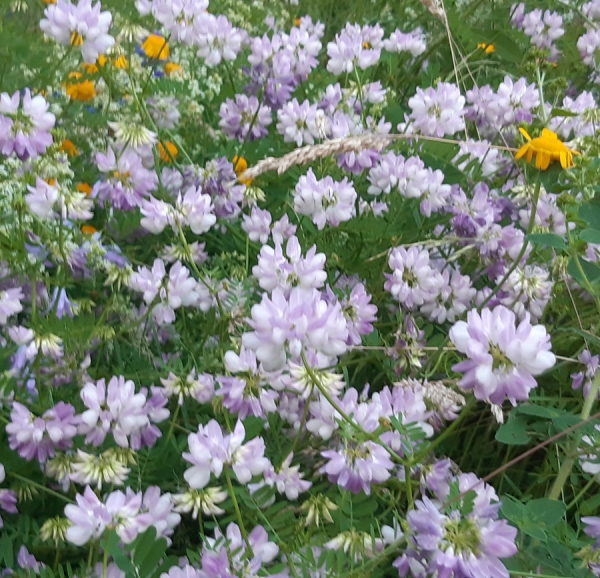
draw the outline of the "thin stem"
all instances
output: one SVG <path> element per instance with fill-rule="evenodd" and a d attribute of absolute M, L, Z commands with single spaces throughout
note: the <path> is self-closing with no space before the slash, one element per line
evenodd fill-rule
<path fill-rule="evenodd" d="M 68 503 L 75 503 L 71 499 L 66 496 L 47 487 L 41 484 L 14 472 L 7 472 L 8 475 L 14 478 L 24 482 L 35 487 L 40 490 L 52 495 Z"/>
<path fill-rule="evenodd" d="M 314 384 L 323 396 L 343 419 L 347 423 L 352 427 L 359 432 L 369 440 L 384 448 L 390 455 L 394 461 L 403 465 L 405 462 L 398 455 L 395 451 L 386 444 L 376 435 L 367 432 L 359 425 L 347 414 L 339 406 L 323 385 L 308 363 L 304 351 L 302 351 L 301 356 L 306 370 Z"/>
<path fill-rule="evenodd" d="M 514 271 L 516 270 L 525 254 L 529 243 L 528 237 L 532 232 L 534 227 L 541 187 L 541 182 L 539 179 L 534 190 L 531 213 L 527 231 L 522 247 L 517 257 L 502 279 L 498 282 L 494 288 L 478 308 L 481 311 L 487 304 L 498 292 Z"/>
<path fill-rule="evenodd" d="M 562 492 L 565 484 L 570 476 L 573 467 L 577 458 L 577 453 L 581 439 L 581 434 L 579 431 L 568 448 L 566 458 L 560 468 L 553 485 L 548 495 L 549 499 L 558 499 Z M 589 393 L 585 400 L 583 408 L 580 417 L 582 421 L 587 421 L 590 415 L 592 407 L 600 389 L 600 372 L 597 372 L 592 383 Z"/>
<path fill-rule="evenodd" d="M 570 503 L 566 506 L 567 511 L 577 504 L 577 503 L 587 492 L 591 487 L 597 483 L 597 481 L 593 476 L 584 487 Z"/>
<path fill-rule="evenodd" d="M 251 550 L 251 548 L 248 537 L 248 534 L 243 523 L 240 507 L 234 492 L 234 490 L 228 465 L 224 465 L 224 472 L 229 493 L 231 497 L 236 515 L 241 534 L 249 549 Z"/>

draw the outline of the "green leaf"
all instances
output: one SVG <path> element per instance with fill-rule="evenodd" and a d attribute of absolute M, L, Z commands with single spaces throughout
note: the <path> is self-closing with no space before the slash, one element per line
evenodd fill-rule
<path fill-rule="evenodd" d="M 576 256 L 569 260 L 567 267 L 567 272 L 583 287 L 587 289 L 588 283 L 592 285 L 600 279 L 600 269 L 597 265 L 581 259 Z M 577 262 L 580 264 L 583 275 L 578 267 Z"/>
<path fill-rule="evenodd" d="M 600 494 L 597 494 L 581 503 L 581 505 L 579 508 L 579 513 L 584 516 L 591 515 L 596 513 L 600 507 Z"/>
<path fill-rule="evenodd" d="M 558 235 L 549 233 L 542 233 L 538 234 L 532 234 L 526 237 L 530 242 L 536 245 L 553 247 L 559 249 L 566 249 L 567 245 L 562 237 Z"/>
<path fill-rule="evenodd" d="M 5 532 L 0 539 L 0 560 L 4 560 L 4 568 L 12 568 L 13 566 L 14 553 L 13 544 L 11 539 Z"/>
<path fill-rule="evenodd" d="M 600 244 L 600 230 L 590 228 L 582 230 L 579 234 L 579 238 L 584 241 L 589 243 L 596 244 Z"/>
<path fill-rule="evenodd" d="M 596 203 L 592 204 L 588 203 L 580 206 L 578 211 L 578 215 L 581 219 L 587 223 L 589 227 L 593 229 L 600 230 L 600 206 Z"/>
<path fill-rule="evenodd" d="M 562 520 L 566 512 L 566 506 L 564 502 L 545 498 L 530 500 L 526 505 L 526 515 L 529 521 L 534 522 L 548 529 L 552 528 Z"/>
<path fill-rule="evenodd" d="M 566 109 L 556 108 L 554 108 L 551 113 L 550 117 L 552 118 L 559 117 L 573 117 L 578 116 L 578 113 L 575 113 Z"/>
<path fill-rule="evenodd" d="M 500 33 L 494 37 L 493 43 L 495 47 L 497 56 L 501 59 L 516 63 L 522 62 L 524 54 L 524 51 L 508 34 Z"/>
<path fill-rule="evenodd" d="M 506 519 L 518 525 L 525 517 L 525 506 L 520 502 L 513 498 L 509 496 L 503 496 L 502 499 L 501 513 Z"/>
<path fill-rule="evenodd" d="M 541 527 L 534 523 L 529 520 L 525 520 L 520 526 L 520 530 L 526 534 L 538 540 L 545 541 L 546 539 L 546 533 Z"/>
<path fill-rule="evenodd" d="M 548 407 L 531 404 L 524 404 L 526 405 L 518 406 L 516 411 L 518 414 L 539 417 L 546 419 L 554 419 L 565 413 Z"/>
<path fill-rule="evenodd" d="M 507 421 L 507 423 L 501 426 L 496 433 L 495 439 L 498 441 L 507 445 L 524 445 L 530 442 L 530 438 L 526 431 L 527 427 L 527 423 L 525 419 L 513 413 L 511 413 Z"/>

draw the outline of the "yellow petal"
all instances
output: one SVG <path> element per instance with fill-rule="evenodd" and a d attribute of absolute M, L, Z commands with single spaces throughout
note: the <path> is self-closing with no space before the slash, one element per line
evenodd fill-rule
<path fill-rule="evenodd" d="M 531 141 L 532 139 L 525 129 L 521 127 L 519 127 L 519 130 L 520 132 L 524 137 L 527 141 Z"/>
<path fill-rule="evenodd" d="M 558 139 L 557 134 L 553 132 L 546 128 L 545 127 L 542 131 L 542 138 L 552 139 L 556 140 Z"/>
<path fill-rule="evenodd" d="M 529 152 L 531 146 L 527 143 L 520 147 L 515 156 L 515 159 L 518 160 L 522 158 L 525 154 Z"/>

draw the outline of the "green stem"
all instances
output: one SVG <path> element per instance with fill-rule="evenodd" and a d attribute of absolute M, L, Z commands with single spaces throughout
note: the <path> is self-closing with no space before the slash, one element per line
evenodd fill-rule
<path fill-rule="evenodd" d="M 541 182 L 539 179 L 534 190 L 531 213 L 527 231 L 521 250 L 511 266 L 505 274 L 501 281 L 497 283 L 493 290 L 481 304 L 478 308 L 481 311 L 493 297 L 497 294 L 513 272 L 515 271 L 520 264 L 521 260 L 525 254 L 529 243 L 528 237 L 532 232 L 534 227 L 541 187 Z"/>
<path fill-rule="evenodd" d="M 570 475 L 573 467 L 577 458 L 577 453 L 582 434 L 578 432 L 569 447 L 566 458 L 560 468 L 554 483 L 548 495 L 548 498 L 557 500 L 563 491 L 564 486 Z M 588 395 L 585 400 L 583 408 L 580 415 L 581 420 L 584 421 L 588 419 L 591 413 L 592 408 L 600 389 L 600 370 L 594 378 Z"/>
<path fill-rule="evenodd" d="M 597 479 L 593 478 L 588 481 L 588 482 L 584 487 L 570 503 L 566 506 L 567 511 L 577 504 L 577 503 L 587 492 L 593 485 L 597 484 Z"/>
<path fill-rule="evenodd" d="M 38 489 L 56 497 L 68 503 L 75 503 L 71 499 L 66 496 L 47 487 L 41 484 L 14 472 L 8 472 L 8 475 L 14 478 L 24 482 L 37 488 Z"/>
<path fill-rule="evenodd" d="M 359 425 L 347 414 L 343 411 L 322 384 L 308 363 L 304 351 L 302 351 L 301 356 L 304 366 L 312 381 L 319 391 L 335 410 L 339 413 L 343 420 L 360 433 L 370 441 L 384 448 L 390 455 L 393 461 L 404 465 L 405 463 L 395 451 L 386 444 L 376 435 L 367 432 Z"/>
<path fill-rule="evenodd" d="M 251 548 L 248 537 L 248 534 L 243 523 L 240 507 L 234 492 L 234 490 L 228 465 L 224 465 L 224 472 L 229 493 L 231 497 L 236 515 L 241 534 L 249 549 L 251 550 Z"/>

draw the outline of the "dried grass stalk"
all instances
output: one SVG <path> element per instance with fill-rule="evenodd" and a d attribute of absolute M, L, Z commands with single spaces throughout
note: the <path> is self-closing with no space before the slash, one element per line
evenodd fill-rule
<path fill-rule="evenodd" d="M 307 164 L 319 159 L 327 158 L 333 155 L 351 152 L 359 152 L 366 149 L 383 150 L 395 137 L 391 135 L 375 134 L 373 135 L 362 135 L 333 139 L 317 145 L 308 145 L 293 151 L 279 158 L 269 157 L 262 160 L 239 175 L 239 180 L 242 181 L 254 179 L 264 173 L 275 170 L 280 176 L 293 166 Z"/>
<path fill-rule="evenodd" d="M 441 0 L 421 0 L 421 2 L 429 11 L 433 15 L 441 20 L 445 22 L 446 20 L 446 14 Z"/>

